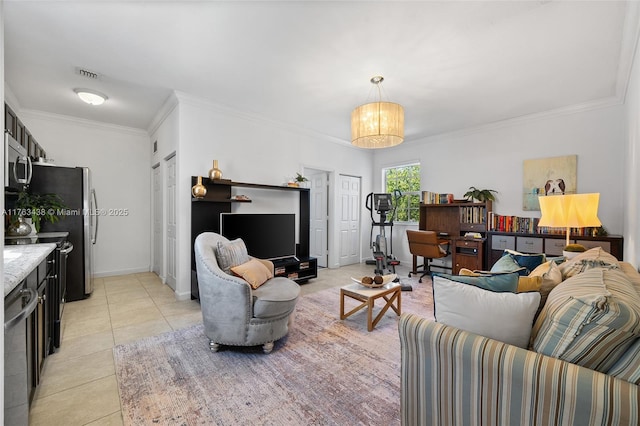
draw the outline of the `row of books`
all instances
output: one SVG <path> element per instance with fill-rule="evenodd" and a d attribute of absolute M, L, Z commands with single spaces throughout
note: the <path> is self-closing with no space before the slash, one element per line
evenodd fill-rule
<path fill-rule="evenodd" d="M 454 199 L 453 194 L 445 193 L 436 193 L 428 191 L 422 191 L 422 203 L 427 204 L 446 204 L 453 203 Z"/>
<path fill-rule="evenodd" d="M 460 223 L 485 223 L 485 214 L 486 208 L 483 206 L 468 206 L 460 208 Z"/>
<path fill-rule="evenodd" d="M 537 233 L 539 219 L 537 218 L 524 217 L 501 215 L 496 214 L 492 212 L 489 212 L 488 225 L 488 229 L 491 231 L 523 233 Z"/>
<path fill-rule="evenodd" d="M 491 231 L 518 233 L 539 234 L 566 235 L 566 228 L 558 228 L 554 227 L 538 226 L 539 218 L 498 215 L 489 211 L 488 218 L 488 230 Z M 590 227 L 585 228 L 570 228 L 570 235 L 575 236 L 590 236 L 594 234 L 596 228 Z"/>

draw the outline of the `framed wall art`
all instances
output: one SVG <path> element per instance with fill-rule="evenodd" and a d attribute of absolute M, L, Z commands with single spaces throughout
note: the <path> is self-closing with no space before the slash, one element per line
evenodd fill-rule
<path fill-rule="evenodd" d="M 523 167 L 523 210 L 528 211 L 540 210 L 538 196 L 543 196 L 563 194 L 575 194 L 577 190 L 577 155 L 564 156 L 536 159 L 524 160 Z"/>

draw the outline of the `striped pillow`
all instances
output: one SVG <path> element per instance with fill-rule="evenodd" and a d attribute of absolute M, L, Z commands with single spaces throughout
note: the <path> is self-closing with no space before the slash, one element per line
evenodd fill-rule
<path fill-rule="evenodd" d="M 640 386 L 640 339 L 636 339 L 636 340 L 623 355 L 607 373 L 608 375 L 622 379 Z"/>
<path fill-rule="evenodd" d="M 250 260 L 246 246 L 242 239 L 239 238 L 231 241 L 218 241 L 215 254 L 219 266 L 226 274 L 231 274 L 231 268 L 245 263 Z"/>
<path fill-rule="evenodd" d="M 534 351 L 602 372 L 608 371 L 629 347 L 640 334 L 640 297 L 621 270 L 592 269 L 568 279 L 552 290 L 545 305 L 532 330 Z"/>

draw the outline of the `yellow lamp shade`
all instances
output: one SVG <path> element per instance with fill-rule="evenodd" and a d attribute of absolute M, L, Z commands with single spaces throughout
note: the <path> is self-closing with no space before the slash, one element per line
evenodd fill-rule
<path fill-rule="evenodd" d="M 569 243 L 569 228 L 596 227 L 602 225 L 597 215 L 599 200 L 599 193 L 588 193 L 586 194 L 573 194 L 549 196 L 540 196 L 539 200 L 541 211 L 541 216 L 538 226 L 559 227 L 566 228 L 567 232 L 567 246 Z"/>

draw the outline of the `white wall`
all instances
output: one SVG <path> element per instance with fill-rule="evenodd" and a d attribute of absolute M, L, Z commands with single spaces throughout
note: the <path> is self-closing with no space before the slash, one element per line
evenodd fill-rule
<path fill-rule="evenodd" d="M 276 185 L 280 185 L 304 167 L 312 167 L 331 171 L 334 188 L 337 177 L 340 173 L 363 177 L 363 196 L 370 191 L 372 154 L 332 140 L 264 120 L 226 110 L 205 101 L 179 94 L 178 203 L 179 208 L 178 221 L 178 279 L 176 291 L 179 298 L 187 297 L 190 291 L 190 241 L 191 175 L 206 175 L 212 166 L 212 160 L 217 159 L 224 178 L 236 181 Z M 238 206 L 246 211 L 265 211 L 276 207 L 297 212 L 297 200 L 289 194 L 280 194 L 275 191 L 254 192 L 242 189 L 240 193 L 245 193 L 254 199 L 250 206 Z M 331 267 L 337 267 L 338 240 L 330 241 L 332 257 L 329 261 Z M 330 196 L 331 218 L 339 216 L 335 190 Z M 362 239 L 364 243 L 368 238 L 368 220 L 363 220 Z M 337 224 L 332 223 L 329 235 L 337 235 Z"/>
<path fill-rule="evenodd" d="M 640 267 L 640 199 L 638 195 L 640 189 L 640 73 L 640 44 L 636 44 L 635 58 L 626 97 L 626 120 L 627 132 L 626 136 L 625 189 L 625 197 L 626 205 L 624 222 L 625 246 L 625 258 L 636 266 Z"/>
<path fill-rule="evenodd" d="M 106 215 L 100 216 L 97 242 L 94 248 L 95 276 L 115 275 L 148 271 L 150 267 L 149 228 L 151 189 L 149 167 L 150 157 L 148 136 L 145 131 L 80 120 L 75 118 L 30 111 L 16 112 L 34 136 L 45 149 L 48 157 L 54 159 L 56 165 L 73 167 L 78 166 L 89 167 L 92 172 L 92 184 L 96 191 L 99 209 L 108 211 Z M 121 216 L 108 214 L 109 209 L 128 209 L 128 216 Z"/>
<path fill-rule="evenodd" d="M 532 217 L 540 217 L 540 212 L 522 210 L 522 169 L 524 160 L 577 154 L 577 188 L 579 192 L 601 192 L 599 217 L 610 234 L 620 235 L 624 232 L 623 217 L 626 195 L 624 188 L 624 167 L 626 154 L 623 105 L 543 117 L 515 120 L 473 130 L 414 141 L 409 141 L 396 148 L 376 152 L 374 163 L 374 189 L 379 190 L 382 185 L 381 174 L 377 172 L 383 167 L 418 160 L 421 164 L 421 188 L 428 191 L 453 193 L 456 198 L 461 198 L 470 186 L 498 190 L 497 200 L 493 205 L 493 211 L 499 214 Z M 394 253 L 401 261 L 410 262 L 411 258 L 406 240 L 405 227 L 397 226 L 394 232 Z"/>

